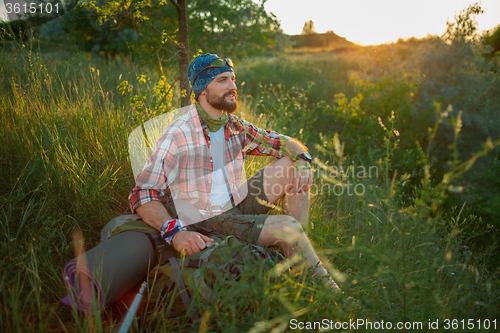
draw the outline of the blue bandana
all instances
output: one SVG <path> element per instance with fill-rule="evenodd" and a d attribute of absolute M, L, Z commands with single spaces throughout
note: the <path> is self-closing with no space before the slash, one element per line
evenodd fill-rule
<path fill-rule="evenodd" d="M 214 54 L 204 54 L 198 56 L 191 62 L 187 71 L 187 75 L 191 83 L 196 99 L 200 94 L 210 83 L 215 77 L 224 72 L 233 71 L 233 69 L 226 64 L 221 68 L 209 68 L 200 73 L 196 79 L 194 86 L 193 83 L 193 79 L 205 66 L 209 64 L 214 60 L 221 57 Z"/>

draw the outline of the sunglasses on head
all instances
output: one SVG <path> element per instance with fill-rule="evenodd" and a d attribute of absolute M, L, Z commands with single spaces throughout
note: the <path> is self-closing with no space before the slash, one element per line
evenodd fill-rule
<path fill-rule="evenodd" d="M 232 60 L 229 58 L 217 58 L 208 64 L 197 73 L 193 80 L 192 85 L 194 85 L 197 78 L 202 72 L 210 68 L 221 68 L 225 66 L 226 64 L 231 68 L 235 67 L 234 66 Z"/>

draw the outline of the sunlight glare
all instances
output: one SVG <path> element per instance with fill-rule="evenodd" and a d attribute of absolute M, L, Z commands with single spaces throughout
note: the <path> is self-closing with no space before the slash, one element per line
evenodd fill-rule
<path fill-rule="evenodd" d="M 412 37 L 422 38 L 428 35 L 442 35 L 446 30 L 446 20 L 453 21 L 455 15 L 470 5 L 480 1 L 468 0 L 423 0 L 419 1 L 409 0 L 351 0 L 347 1 L 331 0 L 267 0 L 265 4 L 266 10 L 275 14 L 280 21 L 283 31 L 288 35 L 300 34 L 306 21 L 313 20 L 317 33 L 323 33 L 329 30 L 353 42 L 363 45 L 373 45 L 398 41 L 399 37 L 406 39 Z M 482 0 L 481 5 L 485 12 L 477 17 L 479 31 L 493 28 L 500 24 L 500 0 Z"/>

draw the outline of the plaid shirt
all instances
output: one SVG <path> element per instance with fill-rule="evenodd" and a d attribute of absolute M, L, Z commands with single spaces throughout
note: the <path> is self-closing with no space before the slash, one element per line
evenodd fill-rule
<path fill-rule="evenodd" d="M 130 206 L 133 212 L 140 206 L 151 201 L 160 201 L 164 203 L 170 203 L 178 199 L 187 200 L 199 210 L 203 218 L 207 218 L 212 215 L 212 207 L 210 199 L 213 171 L 213 162 L 210 153 L 210 140 L 208 128 L 193 104 L 188 113 L 178 118 L 163 132 L 142 172 L 136 180 L 136 184 L 129 197 Z M 287 140 L 291 138 L 272 131 L 265 131 L 246 121 L 240 119 L 233 115 L 229 115 L 229 121 L 224 127 L 225 143 L 225 169 L 230 190 L 236 204 L 242 201 L 246 195 L 246 190 L 239 186 L 245 181 L 244 174 L 244 155 L 273 156 L 279 159 L 283 156 L 281 139 Z"/>

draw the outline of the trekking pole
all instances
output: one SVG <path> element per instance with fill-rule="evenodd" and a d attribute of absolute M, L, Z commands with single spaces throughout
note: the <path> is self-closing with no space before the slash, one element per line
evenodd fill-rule
<path fill-rule="evenodd" d="M 144 281 L 138 293 L 135 297 L 131 305 L 130 306 L 128 311 L 121 321 L 117 326 L 114 331 L 114 333 L 126 333 L 128 332 L 137 312 L 147 286 L 147 282 Z"/>

